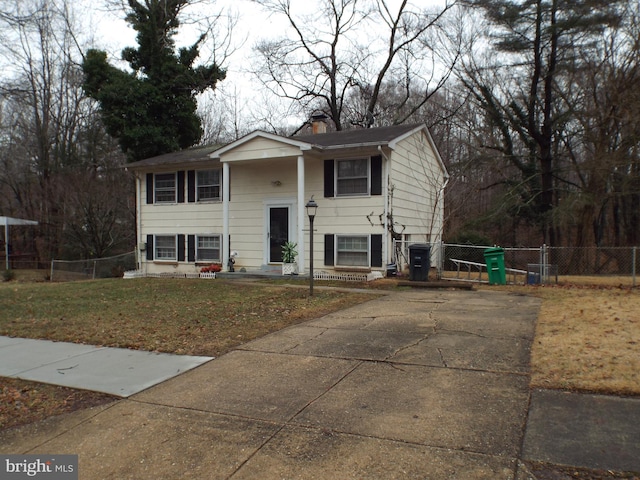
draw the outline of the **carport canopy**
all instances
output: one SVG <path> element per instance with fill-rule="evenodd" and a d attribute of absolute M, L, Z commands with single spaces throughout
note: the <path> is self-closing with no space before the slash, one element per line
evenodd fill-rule
<path fill-rule="evenodd" d="M 6 269 L 9 270 L 9 225 L 38 225 L 37 221 L 28 220 L 9 217 L 4 216 L 0 216 L 0 224 L 4 224 L 5 249 Z"/>

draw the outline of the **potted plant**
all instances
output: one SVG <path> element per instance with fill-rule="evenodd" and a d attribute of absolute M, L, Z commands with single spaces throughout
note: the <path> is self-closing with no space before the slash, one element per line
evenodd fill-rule
<path fill-rule="evenodd" d="M 283 262 L 282 267 L 282 275 L 288 275 L 297 274 L 298 272 L 297 264 L 295 259 L 298 254 L 297 249 L 297 244 L 293 242 L 288 241 L 282 245 L 282 258 Z"/>

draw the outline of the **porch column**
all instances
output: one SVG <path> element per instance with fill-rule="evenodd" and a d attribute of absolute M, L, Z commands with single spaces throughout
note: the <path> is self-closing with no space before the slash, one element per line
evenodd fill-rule
<path fill-rule="evenodd" d="M 222 182 L 223 204 L 223 221 L 222 244 L 222 271 L 228 271 L 228 262 L 230 253 L 229 232 L 229 206 L 230 192 L 229 188 L 230 184 L 229 179 L 229 164 L 226 162 L 222 162 Z"/>
<path fill-rule="evenodd" d="M 306 203 L 305 198 L 305 187 L 304 157 L 301 154 L 297 159 L 297 178 L 298 182 L 297 189 L 298 194 L 297 201 L 297 226 L 298 230 L 297 234 L 298 254 L 298 265 L 299 273 L 304 274 L 306 269 L 305 256 L 305 237 L 304 233 L 305 219 L 305 207 Z"/>

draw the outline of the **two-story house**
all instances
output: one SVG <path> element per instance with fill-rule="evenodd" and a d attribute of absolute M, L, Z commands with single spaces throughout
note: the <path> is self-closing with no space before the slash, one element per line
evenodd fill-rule
<path fill-rule="evenodd" d="M 394 262 L 393 238 L 416 243 L 432 243 L 440 240 L 443 225 L 444 191 L 448 174 L 425 125 L 401 125 L 288 137 L 257 131 L 221 148 L 196 148 L 138 161 L 127 166 L 136 174 L 138 247 L 141 251 L 139 269 L 146 273 L 174 272 L 195 273 L 204 265 L 219 263 L 228 268 L 230 255 L 235 254 L 235 269 L 255 270 L 282 263 L 282 244 L 289 240 L 298 244 L 298 264 L 301 274 L 308 270 L 310 234 L 314 234 L 314 264 L 316 269 L 328 271 L 385 271 L 388 263 Z M 313 232 L 309 232 L 309 222 L 305 207 L 312 195 L 318 206 Z"/>

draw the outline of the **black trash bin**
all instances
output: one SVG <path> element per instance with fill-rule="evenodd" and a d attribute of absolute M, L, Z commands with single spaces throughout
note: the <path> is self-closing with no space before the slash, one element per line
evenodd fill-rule
<path fill-rule="evenodd" d="M 431 246 L 428 244 L 414 244 L 409 246 L 409 257 L 410 280 L 413 281 L 427 281 L 430 268 L 430 252 Z"/>

